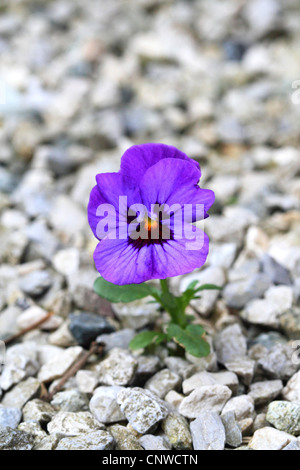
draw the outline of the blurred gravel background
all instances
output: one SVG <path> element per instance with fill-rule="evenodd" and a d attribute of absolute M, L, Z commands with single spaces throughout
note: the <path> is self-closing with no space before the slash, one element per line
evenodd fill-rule
<path fill-rule="evenodd" d="M 288 445 L 300 449 L 300 360 L 296 357 L 294 340 L 300 340 L 300 160 L 299 155 L 300 91 L 300 0 L 84 0 L 1 0 L 0 11 L 0 338 L 8 337 L 40 319 L 49 310 L 56 314 L 42 328 L 24 336 L 19 344 L 7 349 L 7 362 L 0 378 L 0 448 L 142 448 L 190 448 L 193 439 L 194 448 L 224 448 L 225 444 L 235 448 L 247 443 L 252 448 L 282 449 Z M 203 184 L 216 192 L 216 202 L 204 227 L 211 239 L 211 252 L 205 269 L 172 281 L 174 289 L 182 289 L 192 278 L 225 286 L 220 296 L 210 290 L 194 305 L 215 344 L 207 360 L 173 359 L 163 347 L 149 355 L 139 354 L 133 357 L 126 348 L 135 330 L 146 327 L 157 319 L 156 307 L 145 302 L 114 306 L 115 319 L 108 321 L 99 316 L 78 316 L 79 312 L 112 314 L 111 307 L 94 295 L 91 288 L 97 275 L 91 257 L 96 244 L 86 220 L 86 206 L 96 173 L 118 171 L 121 154 L 130 144 L 159 141 L 176 146 L 201 163 Z M 109 357 L 90 364 L 47 406 L 39 401 L 41 381 L 52 387 L 85 348 L 87 322 L 93 337 L 104 333 Z M 149 417 L 149 427 L 143 429 L 127 403 L 136 403 L 147 411 L 147 394 L 134 388 L 135 384 L 153 392 L 157 415 Z M 206 442 L 209 431 L 218 437 L 217 442 Z M 103 399 L 111 406 L 103 410 Z M 158 396 L 166 402 L 156 402 Z"/>

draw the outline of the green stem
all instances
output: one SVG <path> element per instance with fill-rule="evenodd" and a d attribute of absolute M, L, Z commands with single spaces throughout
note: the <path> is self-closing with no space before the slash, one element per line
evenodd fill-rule
<path fill-rule="evenodd" d="M 168 283 L 167 279 L 161 279 L 160 282 L 161 287 L 162 291 L 164 294 L 169 293 L 169 290 Z"/>

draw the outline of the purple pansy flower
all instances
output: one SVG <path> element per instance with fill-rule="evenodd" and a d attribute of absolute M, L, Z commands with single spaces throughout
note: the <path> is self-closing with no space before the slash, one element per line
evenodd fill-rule
<path fill-rule="evenodd" d="M 124 154 L 121 161 L 121 170 L 117 173 L 97 174 L 96 179 L 97 185 L 92 189 L 88 206 L 88 220 L 94 235 L 100 240 L 93 255 L 97 270 L 106 280 L 118 285 L 144 282 L 151 279 L 162 279 L 191 272 L 205 263 L 209 249 L 209 239 L 205 233 L 190 223 L 209 217 L 207 212 L 214 202 L 214 194 L 212 190 L 201 189 L 198 185 L 201 175 L 199 164 L 174 147 L 161 144 L 145 144 L 131 147 Z M 128 209 L 134 205 L 145 207 L 144 211 L 135 209 L 136 217 Z M 107 225 L 107 231 L 98 229 L 103 221 Z M 191 226 L 194 240 L 191 248 Z M 157 207 L 161 207 L 161 213 L 155 211 Z M 177 230 L 177 225 L 181 225 L 181 230 Z M 200 213 L 196 208 L 202 207 Z M 184 213 L 184 208 L 190 209 Z"/>

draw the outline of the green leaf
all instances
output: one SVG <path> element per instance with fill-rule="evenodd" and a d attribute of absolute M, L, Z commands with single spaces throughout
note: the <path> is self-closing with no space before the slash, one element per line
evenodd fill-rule
<path fill-rule="evenodd" d="M 203 328 L 199 325 L 188 325 L 184 330 L 179 326 L 175 324 L 171 323 L 168 327 L 167 332 L 169 337 L 170 337 L 187 351 L 187 352 L 196 357 L 204 357 L 210 355 L 210 347 L 203 337 L 203 335 L 205 332 Z"/>
<path fill-rule="evenodd" d="M 104 279 L 105 278 L 100 277 L 95 281 L 94 286 L 94 291 L 100 296 L 114 303 L 121 302 L 125 303 L 144 298 L 149 295 L 156 296 L 160 294 L 159 290 L 153 286 L 149 284 L 132 284 L 119 286 L 109 282 Z"/>
<path fill-rule="evenodd" d="M 196 289 L 195 288 L 195 292 L 199 292 L 205 290 L 221 290 L 224 288 L 213 284 L 205 284 L 203 285 L 202 285 Z"/>
<path fill-rule="evenodd" d="M 167 335 L 161 332 L 149 331 L 145 331 L 140 333 L 131 341 L 129 345 L 132 350 L 135 350 L 144 348 L 152 344 L 153 344 L 157 345 L 166 340 L 167 340 Z"/>

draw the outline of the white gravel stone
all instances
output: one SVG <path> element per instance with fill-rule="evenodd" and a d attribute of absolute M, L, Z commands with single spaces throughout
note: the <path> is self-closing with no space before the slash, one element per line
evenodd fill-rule
<path fill-rule="evenodd" d="M 107 387 L 105 386 L 101 386 L 96 389 L 93 396 L 90 401 L 89 407 L 91 412 L 96 419 L 102 423 L 113 423 L 121 421 L 125 419 L 120 407 L 117 402 L 117 398 L 119 393 L 124 389 L 124 387 L 114 386 Z"/>
<path fill-rule="evenodd" d="M 124 349 L 119 348 L 115 348 L 110 351 L 105 359 L 100 363 L 98 371 L 99 373 L 99 383 L 106 385 L 110 385 L 123 386 L 127 385 L 131 383 L 133 379 L 138 365 L 136 359 L 131 355 L 129 351 Z"/>
<path fill-rule="evenodd" d="M 76 382 L 79 390 L 83 393 L 92 394 L 97 385 L 99 381 L 98 374 L 92 371 L 86 370 L 79 370 L 76 375 Z"/>
<path fill-rule="evenodd" d="M 283 384 L 281 380 L 275 380 L 273 381 L 266 381 L 253 383 L 250 387 L 249 395 L 253 398 L 255 405 L 262 405 L 268 403 L 278 397 L 283 389 Z"/>
<path fill-rule="evenodd" d="M 238 324 L 234 324 L 229 326 L 216 335 L 214 343 L 219 363 L 225 364 L 240 357 L 245 357 L 247 353 L 247 344 L 246 339 L 242 332 L 241 328 Z"/>
<path fill-rule="evenodd" d="M 77 413 L 61 411 L 54 416 L 52 420 L 48 424 L 47 429 L 50 434 L 55 434 L 61 437 L 77 436 L 81 434 L 100 430 L 105 428 L 102 424 L 95 420 L 95 419 L 90 412 L 77 412 Z"/>
<path fill-rule="evenodd" d="M 216 385 L 214 384 L 224 385 L 228 386 L 234 394 L 236 392 L 239 384 L 237 376 L 233 373 L 228 371 L 223 371 L 214 373 L 210 373 L 205 371 L 193 375 L 187 379 L 183 381 L 182 387 L 184 394 L 188 394 L 194 390 L 203 386 L 210 385 Z"/>
<path fill-rule="evenodd" d="M 178 390 L 181 384 L 182 380 L 179 375 L 173 372 L 168 369 L 163 369 L 157 373 L 146 382 L 145 387 L 147 389 L 159 396 L 160 398 L 164 398 L 169 391 L 174 390 Z"/>
<path fill-rule="evenodd" d="M 184 399 L 179 407 L 179 412 L 184 416 L 191 419 L 197 418 L 200 412 L 205 410 L 212 411 L 219 413 L 221 412 L 227 402 L 230 398 L 232 394 L 231 390 L 226 386 L 216 384 L 218 385 L 213 385 L 203 386 L 200 388 L 196 389 L 188 396 Z"/>
<path fill-rule="evenodd" d="M 114 447 L 114 440 L 112 436 L 107 432 L 102 430 L 92 432 L 88 432 L 82 435 L 75 437 L 66 437 L 60 440 L 55 450 L 62 451 L 68 451 L 72 450 L 79 451 L 83 450 L 92 451 L 99 451 L 112 450 Z"/>
<path fill-rule="evenodd" d="M 230 411 L 234 412 L 237 420 L 240 421 L 248 418 L 252 418 L 255 410 L 254 406 L 254 402 L 253 398 L 248 395 L 243 395 L 231 398 L 223 408 L 222 415 Z"/>
<path fill-rule="evenodd" d="M 12 429 L 16 429 L 21 420 L 22 416 L 22 414 L 21 410 L 17 408 L 13 408 L 5 407 L 0 405 L 0 432 L 8 428 Z"/>
<path fill-rule="evenodd" d="M 157 423 L 164 419 L 168 414 L 168 410 L 163 401 L 150 391 L 136 387 L 134 388 L 129 388 L 121 391 L 118 395 L 118 400 L 117 400 L 122 412 L 133 428 L 138 432 L 142 434 L 146 433 Z"/>
<path fill-rule="evenodd" d="M 63 376 L 63 375 L 72 365 L 79 357 L 83 351 L 83 348 L 79 346 L 75 346 L 64 350 L 61 354 L 57 355 L 47 363 L 43 365 L 38 374 L 38 379 L 42 382 L 51 382 Z"/>
<path fill-rule="evenodd" d="M 224 450 L 225 446 L 225 429 L 221 419 L 217 413 L 212 411 L 201 411 L 196 420 L 192 422 L 190 426 L 193 442 L 194 450 Z"/>
<path fill-rule="evenodd" d="M 165 450 L 169 450 L 172 448 L 171 447 L 166 440 L 161 436 L 156 436 L 149 434 L 142 436 L 139 440 L 139 442 L 144 449 L 147 450 L 154 450 L 154 451 L 158 450 L 162 451 Z"/>
<path fill-rule="evenodd" d="M 286 400 L 300 404 L 300 371 L 296 373 L 295 373 L 288 382 L 282 393 L 283 396 Z"/>
<path fill-rule="evenodd" d="M 266 427 L 260 429 L 255 432 L 249 444 L 249 448 L 255 450 L 259 450 L 272 451 L 281 450 L 285 447 L 291 442 L 296 441 L 295 437 L 282 431 L 270 427 Z"/>

